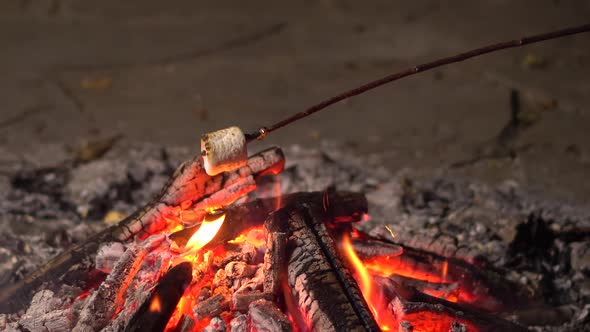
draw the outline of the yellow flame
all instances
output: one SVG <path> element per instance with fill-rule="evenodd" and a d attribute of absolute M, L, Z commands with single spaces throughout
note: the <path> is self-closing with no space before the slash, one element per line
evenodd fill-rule
<path fill-rule="evenodd" d="M 185 249 L 188 250 L 197 250 L 203 247 L 213 239 L 219 230 L 223 223 L 225 219 L 225 213 L 213 221 L 209 221 L 205 219 L 196 233 L 194 233 L 187 243 Z"/>
<path fill-rule="evenodd" d="M 158 294 L 155 294 L 150 304 L 149 309 L 150 312 L 161 312 L 161 305 L 160 300 Z"/>
<path fill-rule="evenodd" d="M 357 273 L 360 279 L 360 289 L 369 307 L 382 331 L 389 331 L 390 329 L 389 325 L 390 321 L 387 317 L 380 319 L 379 312 L 375 306 L 377 302 L 377 298 L 372 289 L 373 285 L 373 280 L 368 270 L 357 255 L 351 242 L 350 234 L 346 233 L 343 238 L 343 248 L 346 255 L 351 262 Z"/>
<path fill-rule="evenodd" d="M 347 256 L 358 273 L 361 280 L 360 286 L 361 290 L 365 297 L 367 300 L 371 292 L 372 284 L 371 278 L 368 271 L 357 255 L 353 248 L 349 234 L 345 234 L 343 240 L 343 248 Z"/>

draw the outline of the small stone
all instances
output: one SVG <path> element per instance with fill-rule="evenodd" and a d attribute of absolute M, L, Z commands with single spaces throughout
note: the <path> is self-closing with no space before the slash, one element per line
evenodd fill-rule
<path fill-rule="evenodd" d="M 573 269 L 579 271 L 590 271 L 590 243 L 586 242 L 574 242 L 570 244 L 571 252 L 571 258 L 570 262 Z"/>

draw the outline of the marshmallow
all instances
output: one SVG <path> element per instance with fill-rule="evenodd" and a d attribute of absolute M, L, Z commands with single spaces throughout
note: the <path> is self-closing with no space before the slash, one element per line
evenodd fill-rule
<path fill-rule="evenodd" d="M 227 128 L 203 135 L 201 138 L 201 154 L 203 158 L 206 173 L 211 176 L 224 172 L 233 170 L 247 164 L 247 148 L 245 136 L 241 129 L 235 125 Z"/>

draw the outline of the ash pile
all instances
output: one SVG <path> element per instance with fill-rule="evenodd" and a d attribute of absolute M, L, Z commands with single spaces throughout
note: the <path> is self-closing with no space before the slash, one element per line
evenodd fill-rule
<path fill-rule="evenodd" d="M 528 294 L 531 302 L 505 312 L 504 317 L 539 331 L 580 331 L 590 322 L 590 283 L 587 278 L 590 271 L 590 210 L 537 199 L 511 181 L 494 188 L 470 181 L 439 176 L 431 178 L 415 177 L 405 169 L 394 174 L 381 167 L 379 158 L 361 158 L 347 153 L 344 147 L 326 143 L 319 149 L 311 150 L 293 146 L 285 150 L 287 165 L 281 176 L 281 192 L 320 191 L 332 188 L 366 193 L 369 203 L 370 222 L 364 223 L 364 231 L 376 237 L 393 237 L 397 243 L 443 256 L 457 258 L 500 273 L 521 286 Z M 87 237 L 118 221 L 150 201 L 160 190 L 180 162 L 191 157 L 194 151 L 187 149 L 172 149 L 149 145 L 117 146 L 98 158 L 85 158 L 70 154 L 58 146 L 44 147 L 23 157 L 8 157 L 0 162 L 0 285 L 12 284 L 20 280 L 51 258 L 73 244 L 83 243 Z M 37 300 L 51 305 L 50 310 L 67 309 L 80 294 L 80 289 L 65 289 L 57 294 L 40 293 Z M 0 329 L 11 328 L 26 330 L 27 311 L 0 315 Z"/>

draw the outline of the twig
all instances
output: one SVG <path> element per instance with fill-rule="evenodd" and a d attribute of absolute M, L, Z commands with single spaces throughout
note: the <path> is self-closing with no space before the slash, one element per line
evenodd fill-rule
<path fill-rule="evenodd" d="M 513 48 L 548 40 L 586 32 L 590 32 L 590 24 L 587 24 L 579 26 L 531 36 L 486 46 L 448 57 L 440 59 L 427 63 L 418 65 L 400 72 L 395 73 L 367 83 L 351 90 L 347 91 L 325 100 L 311 107 L 306 110 L 295 114 L 268 127 L 262 127 L 256 132 L 246 135 L 248 141 L 264 139 L 270 133 L 289 124 L 326 108 L 338 102 L 361 94 L 378 87 L 406 77 L 446 65 L 459 62 L 486 54 L 506 49 Z"/>
<path fill-rule="evenodd" d="M 3 129 L 21 121 L 25 120 L 26 118 L 42 111 L 51 107 L 51 105 L 37 105 L 28 108 L 19 113 L 0 122 L 0 129 Z"/>

